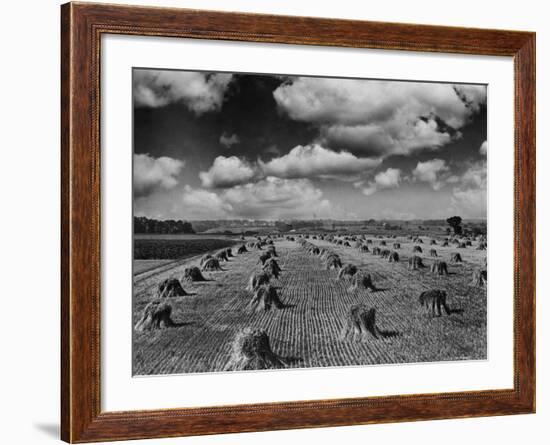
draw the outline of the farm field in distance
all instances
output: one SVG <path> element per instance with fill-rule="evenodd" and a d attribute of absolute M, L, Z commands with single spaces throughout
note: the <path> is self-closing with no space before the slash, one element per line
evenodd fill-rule
<path fill-rule="evenodd" d="M 487 298 L 484 284 L 473 279 L 480 270 L 486 269 L 486 250 L 476 248 L 482 241 L 437 234 L 421 234 L 416 240 L 404 233 L 397 236 L 365 233 L 355 234 L 323 235 L 311 233 L 264 236 L 246 238 L 205 235 L 142 235 L 135 238 L 133 325 L 139 326 L 148 305 L 159 300 L 159 285 L 169 279 L 178 279 L 187 295 L 181 296 L 161 295 L 162 304 L 171 306 L 163 329 L 133 330 L 133 375 L 146 375 L 215 372 L 238 369 L 301 368 L 461 360 L 482 360 L 487 358 Z M 268 240 L 272 243 L 281 272 L 278 278 L 271 277 L 270 283 L 279 297 L 266 306 L 254 305 L 255 293 L 247 288 L 251 276 L 262 271 L 261 257 L 269 248 Z M 263 330 L 268 338 L 267 351 L 276 358 L 247 368 L 235 366 L 235 347 L 243 331 Z M 185 269 L 195 266 L 201 268 L 201 257 L 231 248 L 233 256 L 219 263 L 221 269 L 201 270 L 206 281 L 187 281 L 183 278 Z M 419 303 L 421 293 L 432 290 L 446 291 L 446 305 L 441 316 L 432 316 L 430 303 L 426 308 Z M 323 251 L 336 255 L 344 267 L 327 270 Z M 370 275 L 375 290 L 354 285 L 353 276 Z M 355 320 L 349 313 L 355 307 L 375 309 Z M 431 270 L 435 261 L 444 261 L 447 273 L 441 275 Z M 397 262 L 375 252 L 375 248 L 397 252 Z M 409 258 L 417 256 L 425 267 L 409 268 Z M 340 276 L 347 263 L 357 267 L 355 274 Z M 460 254 L 462 262 L 451 262 L 452 254 Z M 239 254 L 236 249 L 244 243 L 247 251 Z M 414 246 L 419 246 L 422 251 L 413 253 Z M 248 344 L 240 342 L 244 352 Z M 442 245 L 448 237 L 448 246 Z"/>
<path fill-rule="evenodd" d="M 171 264 L 193 256 L 214 250 L 233 246 L 237 241 L 237 237 L 218 236 L 210 235 L 206 237 L 205 236 L 190 234 L 179 234 L 175 235 L 165 234 L 160 235 L 156 234 L 144 234 L 134 236 L 134 257 L 133 272 L 134 276 L 147 272 L 154 271 L 158 269 L 162 269 Z"/>

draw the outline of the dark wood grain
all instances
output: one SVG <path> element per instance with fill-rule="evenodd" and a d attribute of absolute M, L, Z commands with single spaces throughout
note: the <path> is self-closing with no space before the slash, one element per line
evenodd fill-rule
<path fill-rule="evenodd" d="M 176 9 L 70 3 L 62 6 L 61 35 L 61 147 L 61 202 L 61 331 L 61 436 L 66 442 L 83 442 L 329 426 L 528 413 L 535 411 L 535 34 L 527 32 L 476 29 L 233 13 Z M 313 45 L 509 56 L 514 57 L 515 77 L 515 128 L 514 353 L 514 389 L 504 390 L 309 401 L 192 409 L 120 412 L 100 412 L 100 188 L 99 101 L 100 37 L 105 33 Z"/>

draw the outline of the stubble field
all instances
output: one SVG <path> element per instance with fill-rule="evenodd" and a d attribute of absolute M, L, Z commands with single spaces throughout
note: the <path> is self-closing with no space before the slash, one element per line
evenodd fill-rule
<path fill-rule="evenodd" d="M 351 289 L 349 279 L 338 279 L 338 270 L 326 270 L 322 258 L 309 253 L 296 241 L 278 238 L 274 242 L 282 272 L 279 278 L 271 281 L 285 307 L 266 311 L 252 311 L 249 305 L 253 294 L 246 289 L 251 274 L 262 269 L 258 259 L 263 250 L 252 250 L 232 257 L 221 263 L 222 271 L 203 272 L 207 282 L 181 283 L 189 295 L 169 298 L 174 326 L 142 332 L 134 331 L 133 351 L 134 375 L 171 374 L 223 371 L 231 359 L 233 341 L 244 328 L 256 328 L 266 331 L 272 351 L 282 358 L 286 367 L 297 368 L 368 365 L 373 364 L 486 359 L 486 335 L 487 303 L 485 287 L 471 284 L 473 272 L 485 264 L 486 251 L 470 246 L 458 249 L 454 243 L 447 247 L 428 245 L 429 239 L 424 237 L 423 252 L 415 254 L 423 258 L 426 267 L 410 271 L 406 265 L 415 244 L 405 236 L 386 240 L 388 245 L 399 242 L 399 262 L 393 262 L 372 253 L 372 247 L 379 244 L 381 240 L 373 238 L 370 253 L 324 240 L 310 238 L 305 240 L 339 255 L 343 263 L 352 263 L 362 272 L 369 272 L 377 290 Z M 133 326 L 138 323 L 147 304 L 157 298 L 158 284 L 169 278 L 180 279 L 186 266 L 199 265 L 200 256 L 194 256 L 134 277 Z M 348 322 L 350 309 L 359 303 L 376 309 L 376 326 L 381 334 L 376 338 L 349 339 L 342 335 Z M 432 289 L 446 290 L 450 315 L 434 317 L 418 303 L 419 293 Z M 449 275 L 440 275 L 430 273 L 430 265 L 437 259 L 446 261 Z M 450 262 L 450 255 L 459 252 L 464 262 L 456 264 Z M 437 250 L 437 258 L 427 255 L 431 247 Z"/>

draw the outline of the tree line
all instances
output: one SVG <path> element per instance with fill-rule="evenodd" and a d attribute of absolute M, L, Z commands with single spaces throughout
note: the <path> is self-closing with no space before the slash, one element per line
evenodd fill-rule
<path fill-rule="evenodd" d="M 134 217 L 134 233 L 139 234 L 149 233 L 152 234 L 194 234 L 195 232 L 191 223 L 183 220 L 157 220 L 144 217 Z"/>

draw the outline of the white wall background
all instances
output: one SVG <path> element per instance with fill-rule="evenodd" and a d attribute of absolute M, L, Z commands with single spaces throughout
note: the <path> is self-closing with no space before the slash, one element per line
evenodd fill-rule
<path fill-rule="evenodd" d="M 1 442 L 10 444 L 29 443 L 36 445 L 56 441 L 58 436 L 59 394 L 59 0 L 28 0 L 24 2 L 8 2 L 2 7 L 0 90 L 0 160 L 1 220 L 2 308 L 0 327 L 0 380 Z M 328 443 L 398 443 L 449 444 L 476 443 L 485 440 L 505 445 L 527 440 L 534 445 L 546 443 L 550 419 L 550 371 L 548 347 L 550 307 L 545 298 L 550 286 L 549 276 L 544 274 L 550 264 L 550 233 L 542 226 L 550 217 L 549 201 L 544 192 L 550 189 L 550 177 L 543 171 L 550 161 L 548 148 L 550 135 L 546 124 L 550 119 L 550 86 L 544 81 L 549 77 L 550 59 L 550 32 L 546 2 L 531 0 L 516 1 L 482 2 L 478 0 L 463 0 L 459 3 L 437 0 L 360 2 L 356 0 L 341 0 L 329 2 L 302 0 L 136 0 L 118 1 L 127 3 L 297 15 L 319 16 L 416 23 L 531 30 L 537 32 L 538 196 L 538 329 L 538 406 L 536 415 L 395 424 L 158 440 L 147 443 L 206 444 L 218 445 L 233 444 Z"/>

